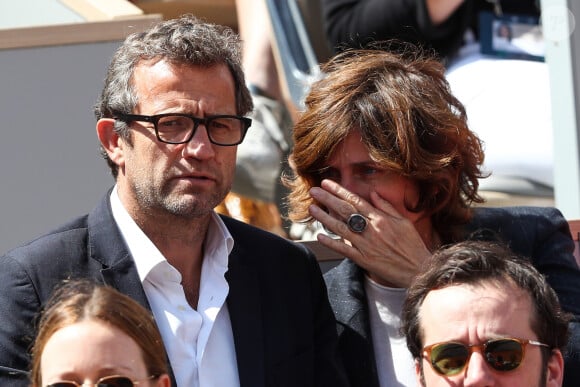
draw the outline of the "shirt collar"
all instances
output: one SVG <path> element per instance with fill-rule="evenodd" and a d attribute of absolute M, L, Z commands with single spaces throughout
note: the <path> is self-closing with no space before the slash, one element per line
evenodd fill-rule
<path fill-rule="evenodd" d="M 140 278 L 142 282 L 146 279 L 150 272 L 157 266 L 161 264 L 165 265 L 168 264 L 166 259 L 153 243 L 134 221 L 122 203 L 117 191 L 117 186 L 116 184 L 110 195 L 110 199 L 113 217 L 119 228 L 124 239 L 133 258 Z M 227 269 L 228 265 L 228 257 L 232 250 L 234 245 L 234 240 L 224 223 L 217 213 L 214 211 L 211 216 L 205 241 L 204 262 L 207 257 L 211 257 L 217 265 Z M 227 254 L 215 254 L 225 244 Z M 180 274 L 175 269 L 176 275 L 180 278 L 176 278 L 180 283 L 181 279 Z"/>

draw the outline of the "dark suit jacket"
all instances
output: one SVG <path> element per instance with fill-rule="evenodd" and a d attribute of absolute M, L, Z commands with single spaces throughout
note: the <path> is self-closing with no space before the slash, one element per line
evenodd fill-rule
<path fill-rule="evenodd" d="M 229 260 L 229 269 L 226 275 L 230 288 L 227 302 L 233 333 L 241 386 L 249 387 L 272 386 L 345 386 L 345 379 L 336 350 L 335 323 L 320 270 L 312 254 L 303 247 L 266 232 L 223 216 L 224 221 L 235 241 Z M 108 194 L 93 211 L 25 245 L 10 251 L 0 258 L 0 367 L 0 387 L 27 386 L 26 376 L 19 372 L 11 372 L 5 367 L 26 371 L 29 366 L 29 348 L 36 333 L 35 319 L 56 285 L 66 278 L 89 277 L 110 285 L 133 298 L 149 310 L 149 305 L 133 260 L 113 219 Z"/>
<path fill-rule="evenodd" d="M 473 220 L 465 229 L 466 237 L 470 239 L 503 241 L 517 253 L 530 258 L 536 268 L 546 276 L 548 281 L 558 295 L 563 309 L 575 315 L 575 322 L 571 323 L 572 334 L 566 357 L 564 386 L 580 386 L 580 272 L 573 256 L 574 243 L 571 238 L 567 222 L 558 210 L 551 208 L 525 207 L 512 207 L 510 208 L 476 208 Z M 325 274 L 330 299 L 337 321 L 337 328 L 339 336 L 339 349 L 351 386 L 379 387 L 372 342 L 366 297 L 363 283 L 364 271 L 350 260 L 344 260 L 340 265 Z M 385 368 L 397 365 L 385 364 Z"/>

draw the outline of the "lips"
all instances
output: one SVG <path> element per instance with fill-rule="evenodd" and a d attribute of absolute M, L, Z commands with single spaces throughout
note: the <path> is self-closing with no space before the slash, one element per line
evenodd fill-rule
<path fill-rule="evenodd" d="M 180 176 L 184 178 L 199 179 L 204 179 L 215 180 L 212 176 L 201 174 L 193 174 L 189 175 L 186 175 Z"/>
<path fill-rule="evenodd" d="M 186 164 L 182 164 L 176 165 L 167 171 L 166 178 L 167 180 L 171 180 L 189 182 L 193 184 L 198 183 L 202 184 L 205 183 L 211 183 L 218 184 L 220 174 L 218 170 L 207 165 L 197 165 L 197 163 L 188 163 Z"/>
<path fill-rule="evenodd" d="M 181 180 L 200 181 L 216 181 L 217 179 L 213 175 L 205 173 L 190 173 L 186 174 L 181 174 L 173 177 L 173 179 Z"/>

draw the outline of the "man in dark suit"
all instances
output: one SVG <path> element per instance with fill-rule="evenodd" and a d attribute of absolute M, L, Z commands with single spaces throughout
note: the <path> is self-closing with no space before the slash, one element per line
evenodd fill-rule
<path fill-rule="evenodd" d="M 217 215 L 213 209 L 228 193 L 234 174 L 237 144 L 241 143 L 251 121 L 244 117 L 253 107 L 240 65 L 239 40 L 232 31 L 187 16 L 155 25 L 147 32 L 130 35 L 116 53 L 110 65 L 101 97 L 96 107 L 97 132 L 103 152 L 117 183 L 90 214 L 79 218 L 3 256 L 0 278 L 0 386 L 25 386 L 30 347 L 35 335 L 35 319 L 56 284 L 67 278 L 92 277 L 122 291 L 152 310 L 161 332 L 172 370 L 174 386 L 343 386 L 345 380 L 335 352 L 337 342 L 333 318 L 322 277 L 314 257 L 306 249 L 245 224 Z"/>

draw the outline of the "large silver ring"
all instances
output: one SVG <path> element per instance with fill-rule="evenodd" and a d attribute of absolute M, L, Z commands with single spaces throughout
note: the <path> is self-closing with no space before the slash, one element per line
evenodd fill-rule
<path fill-rule="evenodd" d="M 348 227 L 352 232 L 356 233 L 360 233 L 364 231 L 366 229 L 367 225 L 367 219 L 363 216 L 360 214 L 355 213 L 355 214 L 350 215 L 346 223 Z"/>

